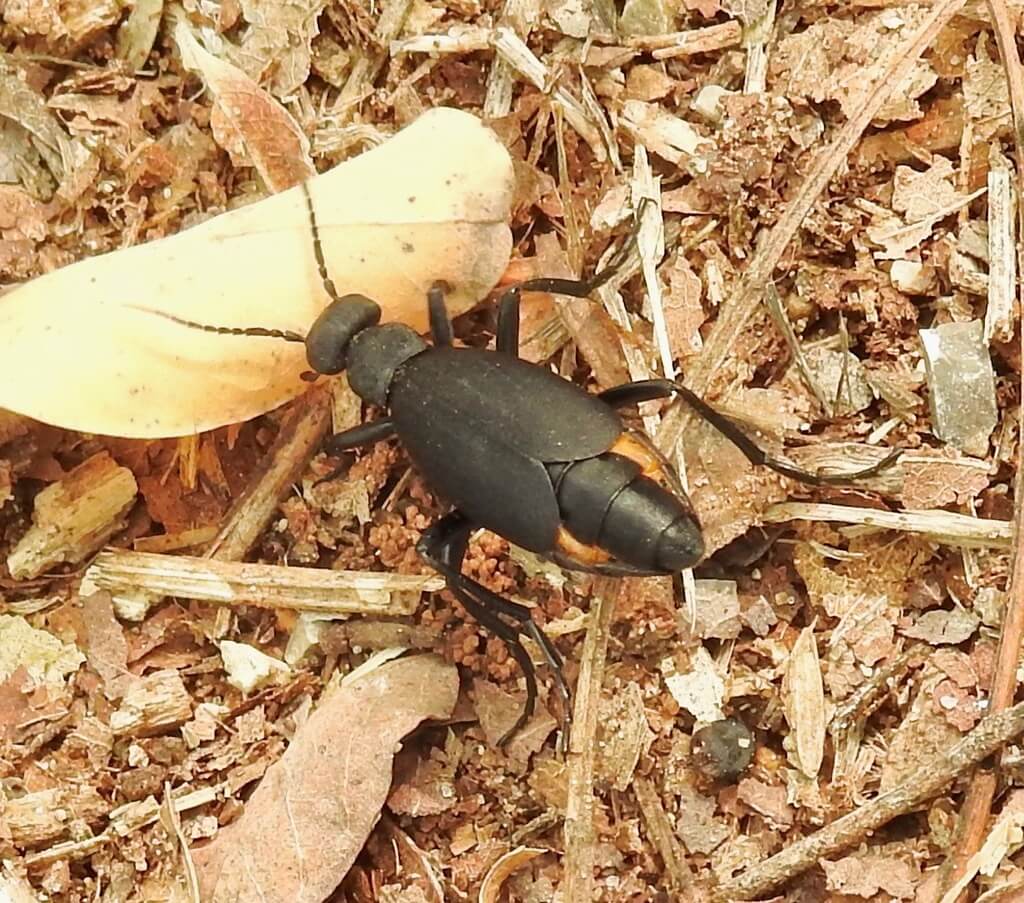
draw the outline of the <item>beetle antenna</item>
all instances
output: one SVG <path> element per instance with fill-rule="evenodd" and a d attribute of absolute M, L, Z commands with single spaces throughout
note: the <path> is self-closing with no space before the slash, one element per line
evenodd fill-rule
<path fill-rule="evenodd" d="M 635 250 L 642 222 L 644 212 L 650 204 L 654 203 L 651 198 L 643 197 L 640 202 L 634 215 L 633 226 L 626 238 L 613 254 L 607 264 L 588 279 L 540 278 L 527 280 L 514 287 L 517 291 L 542 291 L 582 298 L 588 297 L 598 288 L 606 283 L 621 270 Z"/>
<path fill-rule="evenodd" d="M 166 312 L 142 306 L 129 305 L 133 308 L 162 318 L 189 328 L 216 334 L 249 337 L 263 337 L 274 338 L 297 343 L 305 343 L 305 337 L 294 331 L 259 327 L 230 327 L 203 323 L 174 315 Z"/>
<path fill-rule="evenodd" d="M 332 301 L 339 301 L 339 296 L 337 290 L 328 272 L 324 255 L 320 232 L 313 201 L 307 182 L 301 182 L 301 188 L 305 201 L 312 234 L 314 255 L 320 276 L 325 289 Z"/>
<path fill-rule="evenodd" d="M 203 323 L 150 308 L 132 305 L 136 309 L 158 316 L 189 328 L 215 334 L 248 337 L 259 337 L 274 338 L 296 343 L 305 343 L 306 337 L 294 331 L 260 327 L 230 327 Z M 336 288 L 328 273 L 312 197 L 307 182 L 302 182 L 301 188 L 309 218 L 313 241 L 314 255 L 318 271 L 325 289 L 332 301 L 340 300 Z"/>

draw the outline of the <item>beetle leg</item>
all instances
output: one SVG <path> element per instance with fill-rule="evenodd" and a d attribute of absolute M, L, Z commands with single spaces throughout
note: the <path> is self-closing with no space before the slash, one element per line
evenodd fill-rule
<path fill-rule="evenodd" d="M 866 468 L 843 474 L 818 474 L 798 467 L 765 451 L 750 438 L 735 421 L 718 411 L 681 383 L 662 379 L 653 379 L 630 383 L 608 389 L 598 396 L 614 407 L 674 396 L 681 397 L 694 411 L 729 440 L 754 464 L 764 466 L 785 476 L 813 485 L 843 484 L 877 475 L 893 464 L 902 454 L 902 449 L 895 449 L 879 462 Z"/>
<path fill-rule="evenodd" d="M 324 448 L 329 454 L 336 455 L 347 450 L 371 444 L 391 438 L 396 433 L 391 418 L 385 417 L 362 424 L 333 435 L 325 444 Z"/>
<path fill-rule="evenodd" d="M 452 574 L 460 576 L 460 570 L 473 526 L 460 511 L 452 511 L 428 530 L 418 544 L 418 551 L 427 562 L 446 577 L 449 588 L 471 616 L 501 640 L 522 670 L 526 682 L 527 696 L 524 708 L 514 724 L 497 742 L 500 747 L 520 730 L 534 713 L 537 694 L 536 676 L 532 660 L 520 641 L 518 630 L 501 619 L 498 614 L 468 592 Z"/>
<path fill-rule="evenodd" d="M 500 297 L 498 309 L 496 336 L 496 351 L 508 353 L 515 357 L 519 357 L 520 309 L 520 286 L 513 286 Z"/>
<path fill-rule="evenodd" d="M 453 333 L 450 319 L 448 315 L 443 286 L 435 283 L 428 292 L 428 308 L 431 336 L 435 347 L 444 347 L 451 346 L 453 339 Z"/>
<path fill-rule="evenodd" d="M 610 388 L 599 393 L 597 397 L 614 408 L 630 406 L 653 400 L 670 397 L 675 394 L 675 389 L 669 381 L 653 379 L 631 382 Z"/>
<path fill-rule="evenodd" d="M 519 283 L 518 288 L 523 291 L 538 291 L 583 298 L 590 296 L 595 290 L 607 282 L 622 269 L 636 249 L 636 241 L 642 222 L 642 215 L 648 204 L 653 203 L 649 198 L 643 198 L 636 212 L 633 227 L 623 243 L 618 247 L 605 266 L 588 279 L 550 278 L 535 278 Z"/>
<path fill-rule="evenodd" d="M 533 619 L 529 608 L 502 597 L 461 573 L 461 567 L 470 535 L 474 527 L 461 512 L 453 511 L 423 534 L 417 548 L 421 556 L 445 578 L 449 586 L 473 617 L 503 640 L 523 670 L 527 683 L 527 698 L 523 713 L 501 742 L 506 742 L 533 714 L 537 692 L 533 665 L 519 641 L 519 634 L 525 634 L 537 643 L 554 676 L 556 685 L 563 700 L 567 721 L 571 710 L 571 694 L 562 672 L 562 659 L 557 650 Z M 500 614 L 516 622 L 514 626 L 503 621 Z M 517 648 L 522 651 L 522 658 L 517 652 Z M 468 598 L 472 604 L 465 605 Z"/>

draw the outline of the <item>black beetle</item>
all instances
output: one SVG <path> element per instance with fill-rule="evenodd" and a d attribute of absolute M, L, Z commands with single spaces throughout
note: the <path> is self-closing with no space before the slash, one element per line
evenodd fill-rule
<path fill-rule="evenodd" d="M 616 261 L 590 280 L 533 279 L 511 288 L 499 300 L 495 350 L 454 347 L 442 284 L 431 288 L 427 298 L 432 346 L 404 323 L 379 324 L 381 308 L 363 295 L 338 295 L 326 268 L 311 197 L 306 190 L 316 264 L 331 300 L 305 336 L 264 328 L 239 329 L 206 325 L 170 317 L 183 325 L 226 334 L 267 336 L 305 342 L 308 362 L 315 374 L 331 375 L 347 370 L 350 387 L 364 400 L 388 411 L 387 416 L 335 435 L 326 446 L 332 454 L 397 437 L 427 482 L 453 509 L 423 534 L 416 549 L 445 578 L 450 589 L 473 617 L 503 641 L 524 672 L 527 694 L 524 709 L 503 743 L 533 715 L 538 690 L 533 664 L 519 637 L 533 638 L 552 670 L 568 717 L 570 696 L 558 651 L 532 618 L 529 608 L 496 594 L 460 572 L 471 534 L 482 527 L 567 568 L 611 575 L 667 575 L 695 565 L 705 553 L 700 524 L 672 468 L 644 434 L 626 428 L 616 409 L 655 399 L 680 396 L 755 463 L 810 483 L 844 482 L 876 473 L 896 459 L 898 450 L 873 467 L 843 476 L 819 476 L 767 455 L 732 422 L 678 382 L 660 379 L 631 382 L 594 395 L 545 368 L 518 359 L 520 291 L 535 290 L 585 297 L 614 273 Z"/>

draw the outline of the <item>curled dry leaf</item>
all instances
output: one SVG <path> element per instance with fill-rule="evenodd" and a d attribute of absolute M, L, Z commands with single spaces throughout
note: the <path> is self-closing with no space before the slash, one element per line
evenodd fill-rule
<path fill-rule="evenodd" d="M 243 900 L 288 900 L 294 903 L 318 903 L 329 895 L 345 875 L 377 821 L 391 783 L 393 759 L 403 737 L 425 719 L 448 717 L 455 705 L 459 680 L 455 668 L 431 655 L 395 660 L 329 695 L 299 731 L 283 757 L 269 769 L 238 821 L 221 831 L 209 845 L 193 851 L 204 899 L 214 903 Z"/>
<path fill-rule="evenodd" d="M 546 849 L 520 846 L 501 856 L 490 868 L 481 885 L 478 899 L 479 903 L 497 903 L 503 885 L 509 876 L 533 859 L 548 852 Z"/>
<path fill-rule="evenodd" d="M 185 435 L 254 417 L 300 394 L 306 385 L 299 377 L 306 368 L 303 346 L 272 339 L 215 335 L 186 327 L 158 314 L 231 327 L 266 327 L 304 333 L 328 301 L 314 259 L 310 220 L 300 186 L 215 218 L 175 236 L 82 261 L 29 282 L 0 299 L 0 406 L 57 426 L 136 439 Z M 448 108 L 428 111 L 392 140 L 309 181 L 327 268 L 339 293 L 362 293 L 380 300 L 385 321 L 400 320 L 420 330 L 426 326 L 426 291 L 438 279 L 448 283 L 450 312 L 458 314 L 483 297 L 503 273 L 512 247 L 508 219 L 513 186 L 511 160 L 496 136 L 474 117 Z"/>

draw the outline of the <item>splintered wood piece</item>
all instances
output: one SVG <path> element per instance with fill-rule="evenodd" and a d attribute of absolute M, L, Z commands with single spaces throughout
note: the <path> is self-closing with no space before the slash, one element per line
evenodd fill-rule
<path fill-rule="evenodd" d="M 193 715 L 191 698 L 178 672 L 170 669 L 153 672 L 130 684 L 122 699 L 120 708 L 110 715 L 110 726 L 116 736 L 145 737 L 165 733 L 181 725 Z"/>
<path fill-rule="evenodd" d="M 31 578 L 61 563 L 77 563 L 99 548 L 123 526 L 125 516 L 135 501 L 138 489 L 134 475 L 129 469 L 118 465 L 107 452 L 101 452 L 86 460 L 61 480 L 46 487 L 36 496 L 32 525 L 8 556 L 7 562 L 12 577 L 19 580 Z"/>
<path fill-rule="evenodd" d="M 119 593 L 145 591 L 231 605 L 243 604 L 334 614 L 408 615 L 415 611 L 422 593 L 437 591 L 444 587 L 444 581 L 436 576 L 334 570 L 241 563 L 183 556 L 169 556 L 108 549 L 97 556 L 83 578 L 83 595 L 98 588 L 107 590 L 116 598 Z"/>
<path fill-rule="evenodd" d="M 66 785 L 38 791 L 10 799 L 4 804 L 3 821 L 13 843 L 20 848 L 31 848 L 52 842 L 68 834 L 74 826 L 96 822 L 105 815 L 110 805 L 100 796 L 95 788 L 87 785 Z"/>

